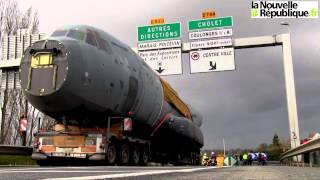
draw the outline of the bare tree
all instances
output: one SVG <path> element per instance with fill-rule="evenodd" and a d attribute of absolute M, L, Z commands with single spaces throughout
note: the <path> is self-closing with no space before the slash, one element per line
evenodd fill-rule
<path fill-rule="evenodd" d="M 5 79 L 1 79 L 4 80 L 5 80 L 5 88 L 3 89 L 1 89 L 2 104 L 1 105 L 1 118 L 0 135 L 0 144 L 3 144 L 5 140 L 5 132 L 6 116 L 7 112 L 8 96 L 8 75 L 6 74 L 2 74 L 2 76 L 5 75 Z"/>
<path fill-rule="evenodd" d="M 16 35 L 18 29 L 28 29 L 30 33 L 38 33 L 39 20 L 38 13 L 37 11 L 34 11 L 32 7 L 30 7 L 24 12 L 20 11 L 17 0 L 0 0 L 0 23 L 1 33 L 3 33 L 6 35 Z M 1 39 L 1 35 L 0 33 L 0 37 Z"/>
<path fill-rule="evenodd" d="M 39 21 L 38 12 L 35 12 L 33 16 L 33 19 L 31 27 L 30 26 L 31 30 L 30 28 L 31 33 L 34 33 L 32 34 L 37 33 L 38 33 Z"/>
<path fill-rule="evenodd" d="M 0 39 L 2 39 L 2 28 L 4 23 L 5 17 L 5 0 L 0 0 Z"/>
<path fill-rule="evenodd" d="M 0 133 L 0 144 L 12 144 L 17 137 L 17 132 L 19 128 L 19 115 L 21 110 L 20 109 L 19 99 L 22 98 L 22 90 L 20 89 L 9 89 L 5 91 L 7 91 L 7 95 L 5 97 L 5 104 L 3 104 L 2 111 L 3 111 L 2 120 L 1 124 L 2 126 Z"/>
<path fill-rule="evenodd" d="M 25 29 L 29 28 L 31 23 L 32 17 L 32 7 L 29 7 L 23 15 L 20 21 L 20 24 L 19 25 L 21 29 Z"/>
<path fill-rule="evenodd" d="M 34 12 L 32 7 L 29 7 L 23 15 L 19 22 L 19 28 L 22 29 L 28 29 L 30 33 L 35 34 L 33 33 L 38 33 L 39 20 L 38 13 L 37 11 Z"/>
<path fill-rule="evenodd" d="M 8 0 L 6 5 L 5 8 L 5 16 L 4 31 L 6 34 L 7 35 L 12 35 L 16 34 L 18 28 L 17 25 L 18 24 L 17 22 L 19 14 L 18 5 L 17 1 L 13 0 Z"/>
<path fill-rule="evenodd" d="M 7 91 L 6 102 L 2 108 L 3 112 L 2 123 L 1 122 L 2 127 L 0 131 L 0 144 L 4 144 L 19 145 L 23 144 L 23 138 L 27 138 L 26 139 L 26 145 L 31 146 L 34 140 L 33 135 L 38 129 L 41 125 L 40 124 L 39 118 L 44 119 L 44 114 L 39 111 L 30 104 L 27 104 L 28 108 L 27 116 L 28 120 L 26 132 L 25 137 L 23 137 L 21 132 L 19 131 L 20 123 L 20 116 L 23 111 L 24 114 L 26 104 L 24 100 L 25 98 L 22 92 L 22 89 L 4 89 L 4 91 Z M 45 120 L 42 124 L 42 126 L 50 126 L 54 121 Z"/>

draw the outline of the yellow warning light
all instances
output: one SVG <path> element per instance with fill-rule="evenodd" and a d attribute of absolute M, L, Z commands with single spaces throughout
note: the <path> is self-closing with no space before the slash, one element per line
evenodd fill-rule
<path fill-rule="evenodd" d="M 215 18 L 216 16 L 216 12 L 214 11 L 205 11 L 203 12 L 202 13 L 202 18 L 204 19 L 211 18 Z"/>
<path fill-rule="evenodd" d="M 151 25 L 165 24 L 163 23 L 165 23 L 164 18 L 153 18 L 155 19 L 151 19 Z"/>

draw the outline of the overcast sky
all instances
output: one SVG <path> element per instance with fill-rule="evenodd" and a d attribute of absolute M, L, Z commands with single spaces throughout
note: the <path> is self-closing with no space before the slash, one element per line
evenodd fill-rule
<path fill-rule="evenodd" d="M 274 133 L 278 133 L 280 137 L 289 138 L 289 133 L 282 60 L 282 52 L 281 47 L 269 47 L 267 48 L 244 49 L 235 51 L 236 71 L 203 73 L 191 75 L 188 60 L 188 54 L 183 55 L 183 75 L 168 76 L 164 77 L 178 92 L 183 99 L 201 112 L 205 118 L 202 127 L 205 139 L 205 148 L 222 148 L 222 138 L 224 137 L 228 148 L 235 148 L 239 147 L 246 148 L 256 147 L 263 142 L 271 143 Z M 234 16 L 234 38 L 277 34 L 287 32 L 287 28 L 279 25 L 282 20 L 268 19 L 250 19 L 251 1 L 235 0 L 151 0 L 106 0 L 92 0 L 88 1 L 70 0 L 20 0 L 20 8 L 25 9 L 31 5 L 38 10 L 40 18 L 40 32 L 49 33 L 56 28 L 68 24 L 88 24 L 104 30 L 131 46 L 136 46 L 137 40 L 136 34 L 137 26 L 149 24 L 150 19 L 156 17 L 164 17 L 166 22 L 182 22 L 183 40 L 187 42 L 187 21 L 194 19 L 201 19 L 201 11 L 214 9 L 218 16 Z M 310 132 L 320 131 L 320 19 L 311 20 L 303 19 L 283 19 L 291 24 L 291 35 L 299 121 L 301 137 L 307 136 Z"/>

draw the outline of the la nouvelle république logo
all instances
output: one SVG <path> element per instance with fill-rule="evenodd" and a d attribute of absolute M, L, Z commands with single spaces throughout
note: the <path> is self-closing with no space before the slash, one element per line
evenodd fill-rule
<path fill-rule="evenodd" d="M 251 8 L 251 17 L 254 18 L 318 18 L 318 1 L 252 1 Z"/>

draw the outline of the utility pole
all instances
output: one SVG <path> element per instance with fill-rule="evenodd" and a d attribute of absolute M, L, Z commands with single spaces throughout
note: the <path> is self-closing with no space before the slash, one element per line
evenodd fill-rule
<path fill-rule="evenodd" d="M 224 137 L 222 138 L 223 144 L 223 150 L 224 158 L 226 154 L 225 151 L 226 147 Z"/>

